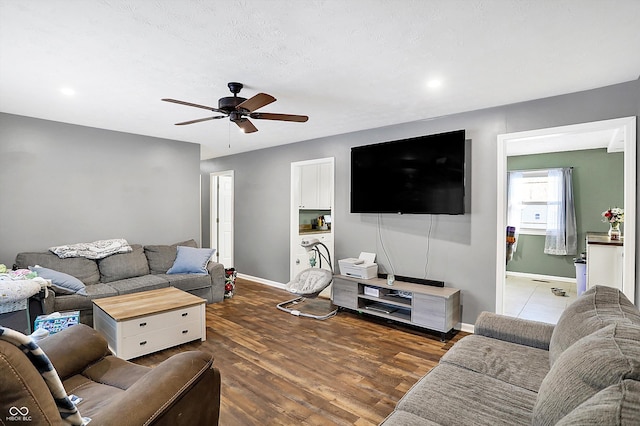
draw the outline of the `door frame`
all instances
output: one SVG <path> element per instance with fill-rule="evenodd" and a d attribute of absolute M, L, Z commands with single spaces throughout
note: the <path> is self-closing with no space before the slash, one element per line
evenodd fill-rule
<path fill-rule="evenodd" d="M 294 162 L 291 162 L 291 172 L 290 176 L 291 180 L 290 211 L 290 279 L 294 279 L 295 273 L 294 262 L 293 258 L 296 250 L 299 246 L 299 200 L 297 199 L 300 188 L 299 170 L 301 166 L 313 164 L 330 164 L 331 168 L 331 184 L 330 200 L 332 220 L 331 230 L 332 252 L 334 252 L 335 244 L 334 238 L 335 220 L 335 157 L 328 157 Z M 337 264 L 336 260 L 332 259 L 333 265 Z"/>
<path fill-rule="evenodd" d="M 218 189 L 219 176 L 227 176 L 231 178 L 231 218 L 232 222 L 231 227 L 231 247 L 229 248 L 231 255 L 231 265 L 224 265 L 226 269 L 234 266 L 234 221 L 235 217 L 234 212 L 234 202 L 235 190 L 234 185 L 235 183 L 233 170 L 223 171 L 210 173 L 210 248 L 216 248 L 216 259 L 219 259 L 218 236 L 218 226 L 217 226 L 219 217 L 218 210 L 218 200 L 219 196 Z"/>
<path fill-rule="evenodd" d="M 585 133 L 589 132 L 619 128 L 622 133 L 624 148 L 624 205 L 625 215 L 623 293 L 635 304 L 636 240 L 636 116 L 585 123 L 497 135 L 497 196 L 496 259 L 496 313 L 504 313 L 504 291 L 506 270 L 505 259 L 506 254 L 505 233 L 507 222 L 507 146 L 510 141 L 516 141 L 521 142 L 528 139 L 528 142 L 533 143 L 537 140 L 561 134 Z"/>

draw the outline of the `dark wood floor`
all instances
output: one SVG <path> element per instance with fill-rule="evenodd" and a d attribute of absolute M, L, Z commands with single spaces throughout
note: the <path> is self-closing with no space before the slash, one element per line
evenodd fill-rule
<path fill-rule="evenodd" d="M 294 316 L 276 309 L 275 304 L 292 298 L 286 291 L 238 278 L 235 297 L 207 307 L 207 340 L 187 344 L 133 360 L 137 363 L 152 366 L 180 351 L 198 349 L 213 354 L 222 379 L 220 424 L 225 426 L 240 425 L 377 425 L 390 413 L 398 400 L 417 380 L 431 369 L 451 346 L 465 334 L 461 332 L 445 343 L 441 342 L 439 335 L 385 322 L 349 311 L 340 311 L 337 316 L 324 321 Z M 318 298 L 313 300 L 315 309 L 329 308 L 330 301 Z"/>

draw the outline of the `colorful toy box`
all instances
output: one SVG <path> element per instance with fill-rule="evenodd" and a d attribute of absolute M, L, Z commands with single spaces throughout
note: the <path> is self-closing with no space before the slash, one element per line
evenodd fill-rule
<path fill-rule="evenodd" d="M 34 330 L 41 329 L 47 330 L 50 334 L 54 334 L 64 329 L 79 323 L 79 311 L 60 312 L 59 315 L 54 314 L 46 315 L 41 315 L 36 318 L 34 325 Z"/>

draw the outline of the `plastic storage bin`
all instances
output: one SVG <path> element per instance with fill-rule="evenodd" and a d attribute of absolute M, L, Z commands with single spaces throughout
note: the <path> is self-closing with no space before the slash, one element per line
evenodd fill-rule
<path fill-rule="evenodd" d="M 573 260 L 576 270 L 577 297 L 586 291 L 586 272 L 587 274 L 586 266 L 586 260 L 581 258 Z"/>

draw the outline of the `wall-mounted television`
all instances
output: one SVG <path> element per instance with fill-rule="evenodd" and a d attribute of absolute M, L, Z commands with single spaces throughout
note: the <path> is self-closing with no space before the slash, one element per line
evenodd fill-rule
<path fill-rule="evenodd" d="M 351 148 L 351 189 L 350 196 L 352 213 L 444 214 L 456 215 L 465 213 L 465 129 L 450 132 L 356 147 Z"/>

